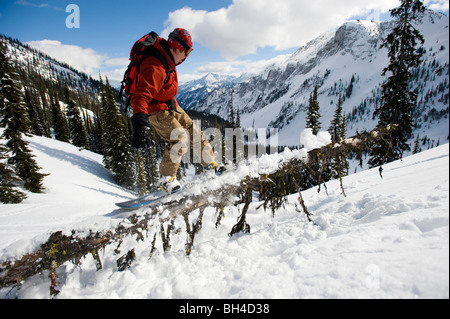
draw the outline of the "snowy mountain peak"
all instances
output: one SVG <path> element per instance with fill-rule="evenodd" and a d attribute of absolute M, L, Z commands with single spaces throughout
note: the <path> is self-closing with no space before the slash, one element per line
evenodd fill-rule
<path fill-rule="evenodd" d="M 211 84 L 221 80 L 221 76 L 219 74 L 209 73 L 203 78 L 203 79 L 205 83 Z"/>
<path fill-rule="evenodd" d="M 376 37 L 380 34 L 380 24 L 381 23 L 372 21 L 364 20 L 358 20 L 355 22 L 363 27 L 364 27 L 371 36 Z"/>
<path fill-rule="evenodd" d="M 180 85 L 179 90 L 180 93 L 191 92 L 196 90 L 200 88 L 210 88 L 208 89 L 224 86 L 228 83 L 236 79 L 234 76 L 217 74 L 218 73 L 209 73 L 204 76 L 198 79 L 187 82 Z"/>
<path fill-rule="evenodd" d="M 232 87 L 237 83 L 239 79 L 233 76 L 229 75 L 223 75 L 215 73 L 209 73 L 199 79 L 190 81 L 179 85 L 179 90 L 177 98 L 178 101 L 183 108 L 188 109 L 199 101 L 203 100 L 208 94 L 216 89 L 224 87 Z"/>
<path fill-rule="evenodd" d="M 331 122 L 339 95 L 344 96 L 343 108 L 347 121 L 347 134 L 351 135 L 357 131 L 370 130 L 376 126 L 377 120 L 373 118 L 373 112 L 380 102 L 380 87 L 386 77 L 382 75 L 383 70 L 389 63 L 386 48 L 379 48 L 387 35 L 391 32 L 394 22 L 378 22 L 358 20 L 346 22 L 334 31 L 328 32 L 309 41 L 281 63 L 266 68 L 263 72 L 238 83 L 232 87 L 215 83 L 216 87 L 207 94 L 196 97 L 197 101 L 191 103 L 191 107 L 197 111 L 210 113 L 228 120 L 231 90 L 234 89 L 233 100 L 234 107 L 240 110 L 240 119 L 242 127 L 277 128 L 279 145 L 298 145 L 299 133 L 305 128 L 305 120 L 309 97 L 317 84 L 322 128 L 327 129 Z M 417 28 L 424 37 L 425 42 L 421 50 L 424 52 L 422 65 L 415 69 L 411 87 L 418 95 L 415 119 L 419 123 L 415 132 L 429 141 L 423 141 L 430 144 L 446 140 L 448 136 L 449 83 L 448 79 L 449 57 L 449 20 L 447 16 L 428 10 L 417 24 Z"/>

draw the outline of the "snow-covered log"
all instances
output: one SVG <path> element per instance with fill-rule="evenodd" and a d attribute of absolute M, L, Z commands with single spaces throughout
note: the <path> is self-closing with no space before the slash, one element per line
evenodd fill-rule
<path fill-rule="evenodd" d="M 127 218 L 127 223 L 121 224 L 113 231 L 109 230 L 83 235 L 74 230 L 71 235 L 65 235 L 61 232 L 54 232 L 45 243 L 41 245 L 39 250 L 24 256 L 19 260 L 3 262 L 0 266 L 0 288 L 18 284 L 25 279 L 48 269 L 51 282 L 50 292 L 54 295 L 58 292 L 55 287 L 55 271 L 57 267 L 67 261 L 71 261 L 76 264 L 86 255 L 91 254 L 96 262 L 98 271 L 102 266 L 98 251 L 108 245 L 119 242 L 125 236 L 131 235 L 141 239 L 143 231 L 148 230 L 151 219 L 160 218 L 161 223 L 169 223 L 171 219 L 181 215 L 185 217 L 188 235 L 188 240 L 185 253 L 189 254 L 194 243 L 194 236 L 201 226 L 201 213 L 195 225 L 190 226 L 188 214 L 198 209 L 202 212 L 206 207 L 216 207 L 220 212 L 226 205 L 243 204 L 242 213 L 237 223 L 230 232 L 230 236 L 238 232 L 249 232 L 250 228 L 245 219 L 245 215 L 251 201 L 254 192 L 258 192 L 265 208 L 270 208 L 274 213 L 283 204 L 288 194 L 299 192 L 299 201 L 309 221 L 313 220 L 304 203 L 301 195 L 303 180 L 312 178 L 319 184 L 326 181 L 322 176 L 324 163 L 331 159 L 342 157 L 347 157 L 350 152 L 360 154 L 364 151 L 369 151 L 373 143 L 378 139 L 390 140 L 390 134 L 395 127 L 388 127 L 368 132 L 364 132 L 347 139 L 309 151 L 307 157 L 301 159 L 295 158 L 283 162 L 276 171 L 256 177 L 249 176 L 236 183 L 226 184 L 217 189 L 190 196 L 179 197 L 173 196 L 149 206 L 143 214 L 134 214 Z M 129 266 L 134 256 L 134 252 L 130 250 L 127 254 L 118 259 L 118 266 L 121 271 Z M 161 234 L 164 242 L 169 240 L 170 226 L 165 235 Z M 220 223 L 220 214 L 216 223 Z M 168 241 L 165 247 L 170 247 Z"/>

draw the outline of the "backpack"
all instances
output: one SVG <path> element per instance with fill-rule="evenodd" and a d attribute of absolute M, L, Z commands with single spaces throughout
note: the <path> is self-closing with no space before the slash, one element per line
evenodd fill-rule
<path fill-rule="evenodd" d="M 119 95 L 120 98 L 124 92 L 127 99 L 126 107 L 120 109 L 124 113 L 126 113 L 130 104 L 130 101 L 135 89 L 138 80 L 138 76 L 140 69 L 140 65 L 146 56 L 151 56 L 156 57 L 163 65 L 166 71 L 166 77 L 163 84 L 166 84 L 169 78 L 170 74 L 167 61 L 163 54 L 154 47 L 155 41 L 159 38 L 158 34 L 153 31 L 145 35 L 135 42 L 130 52 L 130 62 L 123 76 L 122 84 Z"/>

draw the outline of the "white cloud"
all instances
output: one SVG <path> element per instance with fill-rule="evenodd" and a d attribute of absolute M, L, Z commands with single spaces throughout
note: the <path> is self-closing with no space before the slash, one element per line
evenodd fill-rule
<path fill-rule="evenodd" d="M 55 10 L 62 11 L 63 9 L 59 7 L 51 6 L 49 4 L 45 3 L 41 3 L 37 4 L 24 0 L 19 0 L 15 2 L 15 4 L 23 6 L 26 6 L 38 8 L 50 8 Z"/>
<path fill-rule="evenodd" d="M 100 72 L 103 78 L 107 76 L 110 81 L 121 81 L 129 62 L 129 58 L 110 58 L 108 55 L 99 53 L 93 49 L 89 48 L 83 48 L 79 46 L 64 44 L 56 40 L 27 41 L 28 45 L 50 56 L 58 61 L 63 62 L 78 70 L 98 79 Z M 272 59 L 255 61 L 247 60 L 227 61 L 213 62 L 207 63 L 196 69 L 194 74 L 179 74 L 179 78 L 180 82 L 186 82 L 203 76 L 207 73 L 212 73 L 229 74 L 238 76 L 244 73 L 255 73 L 263 71 L 264 68 L 271 64 L 280 62 L 289 56 L 280 55 Z"/>
<path fill-rule="evenodd" d="M 235 75 L 239 75 L 243 73 L 258 73 L 262 72 L 265 68 L 272 64 L 278 64 L 283 62 L 291 55 L 279 55 L 274 58 L 266 60 L 260 60 L 256 61 L 246 60 L 229 61 L 215 62 L 208 63 L 196 69 L 195 72 L 203 74 L 210 73 L 230 74 Z"/>
<path fill-rule="evenodd" d="M 85 49 L 78 46 L 63 44 L 59 41 L 55 40 L 44 40 L 40 41 L 33 41 L 26 43 L 29 45 L 45 53 L 59 61 L 64 62 L 80 71 L 90 74 L 98 72 L 101 65 L 106 59 L 106 56 L 98 53 L 92 49 Z"/>
<path fill-rule="evenodd" d="M 129 62 L 130 62 L 129 58 L 110 58 L 112 59 L 108 59 L 103 63 L 107 66 L 121 66 L 125 67 L 128 66 Z"/>
<path fill-rule="evenodd" d="M 231 74 L 239 72 L 239 71 L 245 63 L 244 61 L 239 61 L 231 62 L 223 61 L 221 62 L 211 62 L 204 65 L 196 69 L 195 72 L 204 74 L 208 73 L 212 73 Z"/>
<path fill-rule="evenodd" d="M 26 43 L 36 49 L 43 52 L 58 61 L 63 62 L 80 71 L 90 75 L 95 78 L 99 78 L 99 72 L 107 76 L 111 80 L 121 81 L 123 77 L 123 74 L 129 62 L 128 58 L 110 58 L 105 54 L 101 54 L 90 48 L 84 48 L 74 45 L 68 45 L 56 40 L 43 40 L 39 41 L 31 41 Z"/>
<path fill-rule="evenodd" d="M 44 3 L 39 4 L 35 4 L 28 1 L 22 0 L 18 1 L 15 2 L 15 3 L 22 6 L 29 6 L 33 7 L 42 8 L 48 7 L 48 4 Z"/>
<path fill-rule="evenodd" d="M 433 10 L 438 11 L 447 12 L 448 14 L 449 8 L 449 1 L 447 0 L 425 0 L 424 3 L 426 6 Z"/>
<path fill-rule="evenodd" d="M 254 61 L 248 60 L 224 61 L 207 63 L 204 65 L 195 69 L 193 73 L 186 73 L 178 74 L 178 78 L 180 83 L 184 83 L 204 77 L 206 74 L 210 73 L 225 74 L 230 75 L 239 76 L 245 73 L 250 73 L 257 74 L 261 72 L 270 65 L 275 64 L 283 64 L 291 55 L 279 55 L 271 59 Z"/>
<path fill-rule="evenodd" d="M 281 50 L 302 46 L 308 41 L 332 28 L 336 27 L 352 16 L 369 14 L 374 10 L 385 12 L 399 5 L 398 0 L 312 0 L 234 0 L 230 6 L 214 11 L 195 10 L 187 7 L 171 12 L 166 22 L 166 28 L 162 34 L 166 37 L 175 27 L 182 27 L 188 29 L 193 37 L 193 40 L 212 50 L 219 51 L 225 59 L 232 60 L 240 56 L 255 53 L 257 49 L 269 46 L 277 50 Z"/>

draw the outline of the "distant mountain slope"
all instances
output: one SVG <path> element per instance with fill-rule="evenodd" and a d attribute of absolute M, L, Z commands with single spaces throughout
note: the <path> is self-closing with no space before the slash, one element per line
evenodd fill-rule
<path fill-rule="evenodd" d="M 11 61 L 16 67 L 16 71 L 21 71 L 27 73 L 27 75 L 31 77 L 37 74 L 43 79 L 51 82 L 56 86 L 66 82 L 72 89 L 77 89 L 85 92 L 89 94 L 97 94 L 98 90 L 99 82 L 88 75 L 73 68 L 67 64 L 56 60 L 49 56 L 27 45 L 20 42 L 19 40 L 10 38 L 6 36 L 1 36 L 0 41 L 6 43 Z M 28 83 L 28 85 L 37 85 L 33 82 Z"/>
<path fill-rule="evenodd" d="M 373 111 L 380 101 L 380 87 L 385 78 L 381 75 L 382 71 L 389 63 L 386 49 L 380 49 L 380 45 L 393 26 L 392 22 L 358 21 L 346 22 L 334 32 L 330 32 L 316 38 L 297 50 L 285 63 L 270 66 L 260 74 L 230 87 L 216 82 L 217 88 L 208 93 L 203 92 L 204 98 L 199 94 L 197 104 L 190 106 L 195 110 L 216 114 L 226 119 L 229 117 L 228 110 L 232 92 L 234 108 L 239 108 L 242 127 L 268 127 L 279 128 L 279 144 L 299 144 L 299 133 L 305 128 L 305 117 L 309 96 L 313 92 L 314 86 L 318 85 L 318 99 L 320 107 L 322 129 L 328 129 L 340 93 L 345 99 L 343 107 L 347 120 L 347 129 L 349 136 L 358 130 L 371 129 L 375 127 L 377 119 L 372 119 Z M 418 126 L 416 131 L 428 146 L 448 138 L 449 91 L 449 18 L 442 14 L 428 11 L 417 26 L 425 39 L 422 49 L 424 53 L 422 65 L 415 70 L 411 88 L 418 93 L 418 101 L 415 116 Z M 180 91 L 180 100 L 186 93 Z"/>
<path fill-rule="evenodd" d="M 237 78 L 233 76 L 222 75 L 215 73 L 208 73 L 203 77 L 199 79 L 188 82 L 184 84 L 180 84 L 177 99 L 181 106 L 186 109 L 190 109 L 200 101 L 204 99 L 209 93 L 216 89 L 221 88 L 229 88 L 235 85 L 240 82 L 241 78 Z"/>

